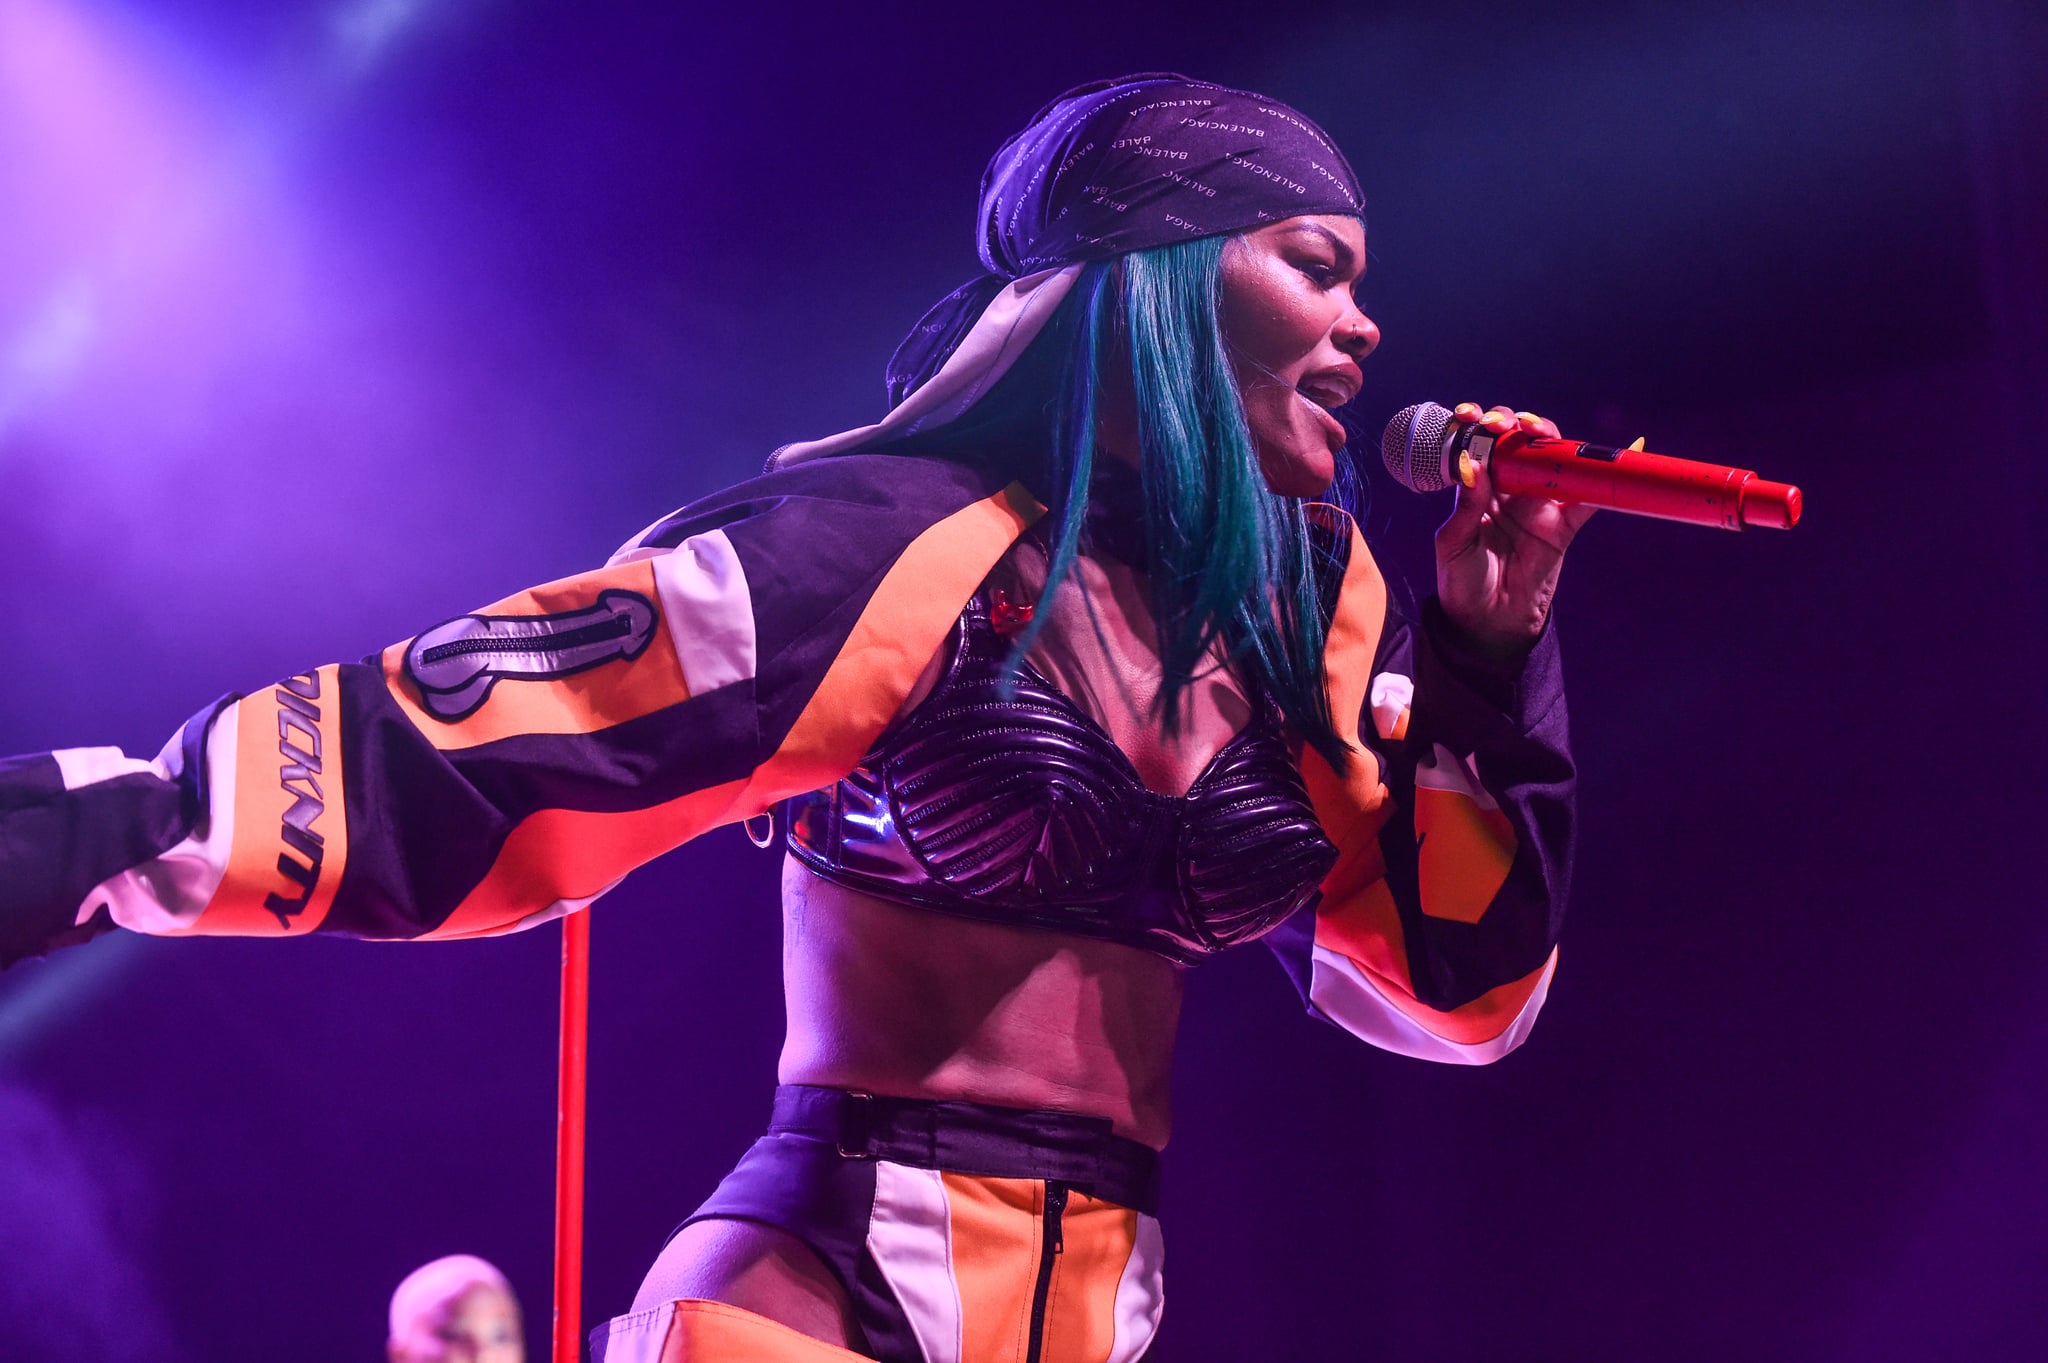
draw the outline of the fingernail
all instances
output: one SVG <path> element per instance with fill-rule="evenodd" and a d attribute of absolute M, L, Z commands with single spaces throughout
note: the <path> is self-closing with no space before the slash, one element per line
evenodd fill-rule
<path fill-rule="evenodd" d="M 1466 402 L 1458 405 L 1454 410 L 1454 415 L 1469 416 L 1478 410 L 1476 403 Z"/>
<path fill-rule="evenodd" d="M 1465 488 L 1472 489 L 1476 487 L 1476 466 L 1469 453 L 1461 451 L 1458 458 L 1458 474 L 1460 481 Z"/>
<path fill-rule="evenodd" d="M 1531 425 L 1541 425 L 1541 418 L 1529 411 L 1520 411 L 1515 414 L 1516 419 L 1519 423 Z"/>

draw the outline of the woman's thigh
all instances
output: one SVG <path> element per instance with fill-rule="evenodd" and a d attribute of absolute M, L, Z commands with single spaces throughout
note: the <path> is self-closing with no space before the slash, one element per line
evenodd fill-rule
<path fill-rule="evenodd" d="M 818 1253 L 791 1233 L 755 1222 L 714 1218 L 692 1222 L 670 1240 L 644 1278 L 632 1308 L 636 1314 L 678 1299 L 704 1299 L 728 1303 L 843 1348 L 859 1350 L 864 1344 L 846 1291 Z"/>

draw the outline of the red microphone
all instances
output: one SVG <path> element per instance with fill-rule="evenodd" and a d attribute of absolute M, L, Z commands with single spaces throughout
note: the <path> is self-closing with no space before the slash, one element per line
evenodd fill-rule
<path fill-rule="evenodd" d="M 1450 411 L 1430 401 L 1405 408 L 1386 425 L 1382 441 L 1382 457 L 1395 480 L 1417 492 L 1433 492 L 1460 482 L 1470 486 L 1469 468 L 1484 467 L 1498 490 L 1732 530 L 1760 527 L 1790 529 L 1800 518 L 1803 497 L 1798 486 L 1764 480 L 1753 472 L 1644 452 L 1640 442 L 1622 449 L 1511 430 L 1501 435 L 1457 422 Z"/>

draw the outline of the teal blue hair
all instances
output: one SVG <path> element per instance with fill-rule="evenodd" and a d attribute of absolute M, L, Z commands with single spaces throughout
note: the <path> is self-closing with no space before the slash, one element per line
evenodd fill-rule
<path fill-rule="evenodd" d="M 1228 238 L 1208 237 L 1087 265 L 1074 285 L 1070 334 L 1051 433 L 1050 565 L 1043 595 L 1049 600 L 1079 553 L 1092 476 L 1098 459 L 1098 402 L 1107 366 L 1122 351 L 1128 354 L 1136 400 L 1152 610 L 1159 634 L 1164 680 L 1159 695 L 1160 720 L 1170 731 L 1182 721 L 1184 695 L 1218 640 L 1240 682 L 1275 701 L 1293 732 L 1343 770 L 1350 750 L 1332 723 L 1324 682 L 1325 611 L 1319 583 L 1334 565 L 1311 537 L 1303 503 L 1269 491 L 1261 471 L 1220 322 L 1222 256 Z M 1042 613 L 1016 640 L 1014 657 L 1020 661 L 1046 617 Z"/>
<path fill-rule="evenodd" d="M 1012 370 L 959 421 L 890 443 L 887 449 L 978 461 L 1014 462 L 1048 503 L 1049 569 L 1043 595 L 1049 600 L 1079 554 L 1092 479 L 1102 454 L 1096 437 L 1106 367 L 1127 353 L 1135 387 L 1151 600 L 1164 668 L 1158 715 L 1168 730 L 1180 725 L 1185 692 L 1219 641 L 1233 671 L 1248 690 L 1271 698 L 1294 733 L 1343 771 L 1352 750 L 1334 729 L 1324 688 L 1325 594 L 1340 565 L 1311 535 L 1303 505 L 1269 491 L 1259 466 L 1220 321 L 1222 256 L 1229 238 L 1209 237 L 1087 264 L 1048 325 Z M 1011 662 L 1020 662 L 1047 618 L 1042 612 L 1016 638 Z M 1349 506 L 1353 494 L 1342 462 L 1335 501 Z"/>

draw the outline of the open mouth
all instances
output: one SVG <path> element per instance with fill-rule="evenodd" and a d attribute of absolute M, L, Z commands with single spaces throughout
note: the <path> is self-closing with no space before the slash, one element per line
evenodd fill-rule
<path fill-rule="evenodd" d="M 1316 414 L 1326 433 L 1334 442 L 1332 449 L 1341 447 L 1350 437 L 1334 412 L 1348 401 L 1347 396 L 1319 385 L 1298 386 L 1293 390 Z"/>
<path fill-rule="evenodd" d="M 1344 405 L 1349 399 L 1349 395 L 1334 385 L 1311 382 L 1295 386 L 1294 391 L 1312 405 L 1331 413 Z"/>

